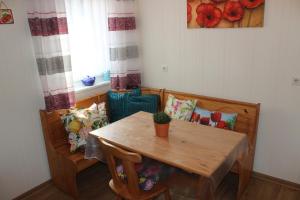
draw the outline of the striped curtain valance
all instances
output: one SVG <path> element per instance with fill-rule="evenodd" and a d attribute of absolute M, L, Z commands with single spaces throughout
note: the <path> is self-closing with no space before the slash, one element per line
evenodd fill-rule
<path fill-rule="evenodd" d="M 118 31 L 135 30 L 136 28 L 136 26 L 135 17 L 109 17 L 108 20 L 109 31 Z"/>
<path fill-rule="evenodd" d="M 137 5 L 135 0 L 108 0 L 108 20 L 109 42 L 110 67 L 111 69 L 111 87 L 114 89 L 129 89 L 133 88 L 140 87 L 141 83 L 141 75 L 140 73 L 141 63 L 139 55 L 139 43 L 138 32 L 136 22 Z"/>
<path fill-rule="evenodd" d="M 48 58 L 62 56 L 70 55 L 71 51 L 70 48 L 69 35 L 67 34 L 59 34 L 61 35 L 43 36 L 33 36 L 32 39 L 33 44 L 35 51 L 36 58 Z"/>
<path fill-rule="evenodd" d="M 111 82 L 111 87 L 115 89 L 126 88 L 135 88 L 140 85 L 141 81 L 141 77 L 139 72 L 135 73 L 133 72 L 131 73 L 127 73 L 126 76 L 122 76 L 120 73 L 116 78 L 113 74 L 112 77 L 113 75 L 112 79 L 115 80 Z"/>
<path fill-rule="evenodd" d="M 69 55 L 67 56 L 62 56 L 47 58 L 37 58 L 36 61 L 37 59 L 38 70 L 40 75 L 51 75 L 61 73 L 70 72 L 72 71 L 71 62 L 71 56 Z"/>
<path fill-rule="evenodd" d="M 70 53 L 67 21 L 65 9 L 65 4 L 64 0 L 28 0 L 28 20 L 35 52 L 36 60 L 42 86 L 47 111 L 51 111 L 59 109 L 66 109 L 72 107 L 75 103 L 75 95 L 73 85 L 71 57 Z"/>
<path fill-rule="evenodd" d="M 139 57 L 138 46 L 126 46 L 128 47 L 124 47 L 110 48 L 110 61 L 113 61 L 124 60 L 137 58 Z"/>
<path fill-rule="evenodd" d="M 68 34 L 67 21 L 66 17 L 60 18 L 55 17 L 51 18 L 39 18 L 35 17 L 37 18 L 30 18 L 28 19 L 30 28 L 32 35 L 33 36 L 46 36 L 64 34 Z"/>
<path fill-rule="evenodd" d="M 62 93 L 55 95 L 53 95 L 45 96 L 45 102 L 48 111 L 51 111 L 59 109 L 64 109 L 68 108 L 73 107 L 75 102 L 74 103 L 75 97 L 73 92 L 69 92 L 67 93 Z M 72 99 L 73 101 L 70 100 Z"/>

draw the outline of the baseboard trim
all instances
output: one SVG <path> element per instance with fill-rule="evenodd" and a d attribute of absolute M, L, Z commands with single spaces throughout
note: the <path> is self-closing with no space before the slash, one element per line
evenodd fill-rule
<path fill-rule="evenodd" d="M 271 176 L 267 175 L 257 172 L 253 172 L 252 174 L 252 178 L 253 176 L 254 178 L 270 182 L 284 186 L 295 190 L 299 190 L 300 192 L 300 184 L 295 183 L 290 181 L 285 180 Z"/>
<path fill-rule="evenodd" d="M 29 196 L 35 192 L 40 190 L 45 187 L 47 187 L 47 186 L 52 184 L 52 180 L 51 179 L 39 185 L 24 193 L 12 199 L 13 200 L 21 200 Z"/>

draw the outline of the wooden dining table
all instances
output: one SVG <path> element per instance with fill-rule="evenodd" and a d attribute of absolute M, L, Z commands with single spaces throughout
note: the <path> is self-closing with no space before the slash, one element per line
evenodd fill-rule
<path fill-rule="evenodd" d="M 130 116 L 99 129 L 91 132 L 91 135 L 101 138 L 110 143 L 130 151 L 138 153 L 142 155 L 180 169 L 193 174 L 199 175 L 199 179 L 197 189 L 197 199 L 204 200 L 215 199 L 216 190 L 218 186 L 235 163 L 238 165 L 239 177 L 239 185 L 237 195 L 237 200 L 241 197 L 246 185 L 243 178 L 247 172 L 244 169 L 244 158 L 248 151 L 248 142 L 246 134 L 239 133 L 232 131 L 210 127 L 179 120 L 172 120 L 170 124 L 169 136 L 166 138 L 156 137 L 155 132 L 153 118 L 152 114 L 144 112 L 139 112 Z"/>

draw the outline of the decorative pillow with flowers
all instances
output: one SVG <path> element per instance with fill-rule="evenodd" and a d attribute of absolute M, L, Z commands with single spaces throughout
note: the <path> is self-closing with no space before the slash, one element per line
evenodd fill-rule
<path fill-rule="evenodd" d="M 135 170 L 137 173 L 139 181 L 139 186 L 141 190 L 148 191 L 150 190 L 160 181 L 166 180 L 169 176 L 175 172 L 176 172 L 176 169 L 174 168 L 159 162 L 148 158 L 144 158 L 142 163 L 135 164 Z M 118 175 L 122 180 L 126 180 L 127 178 L 123 165 L 118 165 L 116 169 Z"/>
<path fill-rule="evenodd" d="M 237 113 L 226 113 L 214 111 L 211 111 L 207 110 L 197 107 L 193 113 L 191 118 L 191 122 L 209 126 L 225 129 L 234 130 L 235 125 L 237 117 Z"/>
<path fill-rule="evenodd" d="M 68 113 L 62 116 L 61 118 L 66 130 L 69 134 L 69 142 L 71 146 L 70 149 L 71 152 L 75 152 L 78 148 L 83 147 L 86 145 L 86 140 L 89 135 L 89 132 L 107 125 L 108 123 L 108 119 L 106 113 L 105 103 L 100 103 L 99 105 L 95 104 L 94 104 L 90 107 L 86 109 L 70 109 Z"/>
<path fill-rule="evenodd" d="M 193 112 L 196 106 L 197 102 L 197 100 L 182 100 L 176 99 L 173 95 L 169 95 L 166 103 L 165 110 L 164 110 L 166 114 L 168 114 L 171 118 L 176 119 L 188 121 L 190 120 Z"/>

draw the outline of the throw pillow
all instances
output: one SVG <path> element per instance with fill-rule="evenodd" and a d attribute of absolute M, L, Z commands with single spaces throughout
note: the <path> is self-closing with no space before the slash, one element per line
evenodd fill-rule
<path fill-rule="evenodd" d="M 139 186 L 141 190 L 148 191 L 152 189 L 159 181 L 163 181 L 165 180 L 176 171 L 176 169 L 167 165 L 151 159 L 145 158 L 142 163 L 135 164 L 135 169 L 137 173 L 139 181 Z M 127 178 L 123 165 L 118 165 L 116 168 L 118 175 L 122 180 L 126 181 Z"/>
<path fill-rule="evenodd" d="M 159 95 L 144 95 L 140 96 L 136 96 L 130 97 L 128 99 L 128 115 L 134 114 L 135 113 L 141 111 L 152 113 L 156 113 L 158 110 L 158 106 L 160 99 Z"/>
<path fill-rule="evenodd" d="M 108 93 L 108 97 L 110 116 L 110 121 L 113 122 L 117 121 L 127 116 L 128 116 L 128 105 L 127 103 L 129 96 L 141 96 L 141 90 L 139 89 L 135 89 L 130 92 L 125 93 L 121 93 L 110 91 Z"/>
<path fill-rule="evenodd" d="M 193 112 L 196 106 L 197 102 L 197 100 L 182 100 L 176 99 L 173 95 L 169 95 L 166 104 L 165 109 L 165 113 L 169 115 L 171 118 L 176 119 L 188 121 L 190 120 Z"/>
<path fill-rule="evenodd" d="M 192 115 L 191 122 L 214 127 L 225 129 L 234 130 L 235 125 L 237 116 L 237 113 L 226 113 L 214 111 L 211 111 L 197 107 L 196 108 Z"/>
<path fill-rule="evenodd" d="M 108 119 L 106 114 L 105 103 L 102 103 L 98 105 L 94 104 L 90 107 L 86 109 L 70 109 L 68 113 L 62 116 L 61 118 L 66 130 L 69 134 L 69 142 L 71 146 L 70 149 L 71 152 L 75 152 L 78 148 L 83 147 L 86 145 L 86 140 L 88 136 L 90 131 L 100 128 L 108 124 Z"/>
<path fill-rule="evenodd" d="M 121 93 L 110 91 L 108 94 L 108 98 L 110 114 L 110 121 L 113 122 L 117 121 L 124 118 L 137 112 L 142 111 L 153 113 L 157 112 L 158 110 L 160 99 L 159 95 L 142 95 L 141 90 L 139 89 L 135 89 L 130 92 L 125 93 Z"/>

